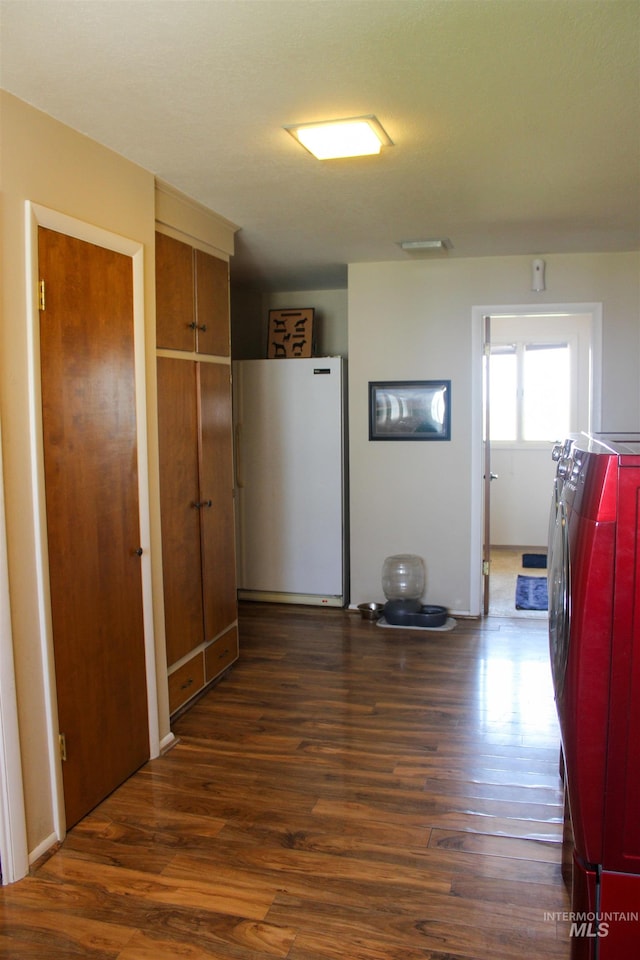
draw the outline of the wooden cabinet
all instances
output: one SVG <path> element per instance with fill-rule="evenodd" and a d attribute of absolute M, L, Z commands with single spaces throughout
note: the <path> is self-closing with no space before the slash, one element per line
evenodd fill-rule
<path fill-rule="evenodd" d="M 216 677 L 238 658 L 239 649 L 238 640 L 238 628 L 234 626 L 216 641 L 208 646 L 205 651 L 205 674 L 206 680 L 210 680 Z"/>
<path fill-rule="evenodd" d="M 231 665 L 238 656 L 232 445 L 231 370 L 228 354 L 229 320 L 226 306 L 226 333 L 221 330 L 218 269 L 210 270 L 209 260 L 224 266 L 224 303 L 228 305 L 226 263 L 161 234 L 157 267 L 158 356 L 157 360 L 160 490 L 165 620 L 171 713 L 175 711 Z M 191 292 L 198 322 L 193 330 L 175 318 L 187 316 L 185 304 L 190 302 L 185 278 L 190 263 L 193 268 Z M 203 350 L 199 325 L 206 326 L 213 346 L 226 349 L 228 353 L 210 354 Z M 173 341 L 167 318 L 175 319 Z M 187 346 L 183 327 L 191 335 L 191 344 Z M 168 258 L 170 248 L 176 252 L 175 263 Z M 177 346 L 178 338 L 183 336 L 183 346 Z M 175 276 L 175 284 L 166 277 Z"/>
<path fill-rule="evenodd" d="M 168 681 L 169 689 L 169 709 L 172 714 L 205 685 L 204 662 L 202 652 L 196 654 L 183 664 L 170 673 Z"/>
<path fill-rule="evenodd" d="M 162 233 L 156 233 L 156 331 L 158 348 L 170 349 L 222 357 L 230 357 L 228 266 L 225 261 Z"/>

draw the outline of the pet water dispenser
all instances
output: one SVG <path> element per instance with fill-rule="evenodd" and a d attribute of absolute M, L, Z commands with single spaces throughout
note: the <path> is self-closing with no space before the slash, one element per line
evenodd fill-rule
<path fill-rule="evenodd" d="M 382 571 L 382 589 L 387 600 L 411 601 L 419 601 L 424 594 L 426 579 L 424 563 L 421 557 L 408 554 L 399 554 L 385 558 Z"/>
<path fill-rule="evenodd" d="M 382 586 L 386 601 L 382 612 L 387 623 L 400 626 L 436 627 L 444 625 L 447 619 L 447 611 L 445 607 L 421 604 L 426 584 L 426 573 L 424 563 L 421 557 L 409 554 L 398 554 L 386 558 L 383 564 L 382 575 Z"/>

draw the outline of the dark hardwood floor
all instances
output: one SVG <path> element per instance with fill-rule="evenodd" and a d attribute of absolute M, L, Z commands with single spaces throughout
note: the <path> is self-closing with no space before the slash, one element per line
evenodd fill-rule
<path fill-rule="evenodd" d="M 562 801 L 558 773 L 559 740 L 548 667 L 546 622 L 535 620 L 460 621 L 452 632 L 385 630 L 346 611 L 243 603 L 241 610 L 241 658 L 230 674 L 173 725 L 179 743 L 165 756 L 149 763 L 73 829 L 60 848 L 21 882 L 0 889 L 0 956 L 18 960 L 109 960 L 274 960 L 497 960 L 569 958 L 567 930 L 544 916 L 570 908 L 561 875 Z"/>

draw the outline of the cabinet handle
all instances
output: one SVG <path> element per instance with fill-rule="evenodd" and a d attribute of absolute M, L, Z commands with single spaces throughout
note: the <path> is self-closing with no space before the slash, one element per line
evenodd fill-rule
<path fill-rule="evenodd" d="M 212 507 L 212 501 L 210 498 L 209 500 L 192 502 L 192 507 L 198 509 L 205 507 Z"/>
<path fill-rule="evenodd" d="M 196 323 L 195 327 L 203 332 L 206 332 L 207 328 L 206 324 L 198 325 Z"/>
<path fill-rule="evenodd" d="M 193 330 L 197 329 L 197 325 L 195 321 L 193 321 L 188 324 L 187 325 L 188 328 Z"/>
<path fill-rule="evenodd" d="M 187 689 L 187 688 L 193 684 L 193 678 L 189 678 L 186 682 L 181 685 L 180 689 L 183 690 Z"/>

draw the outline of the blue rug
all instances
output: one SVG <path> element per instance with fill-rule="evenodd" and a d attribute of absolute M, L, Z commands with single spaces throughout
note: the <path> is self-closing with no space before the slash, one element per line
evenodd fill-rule
<path fill-rule="evenodd" d="M 516 589 L 515 605 L 517 610 L 548 610 L 548 600 L 547 581 L 546 577 L 531 577 L 518 575 Z"/>
<path fill-rule="evenodd" d="M 522 556 L 522 566 L 525 568 L 547 568 L 547 554 L 529 553 L 524 553 Z"/>

